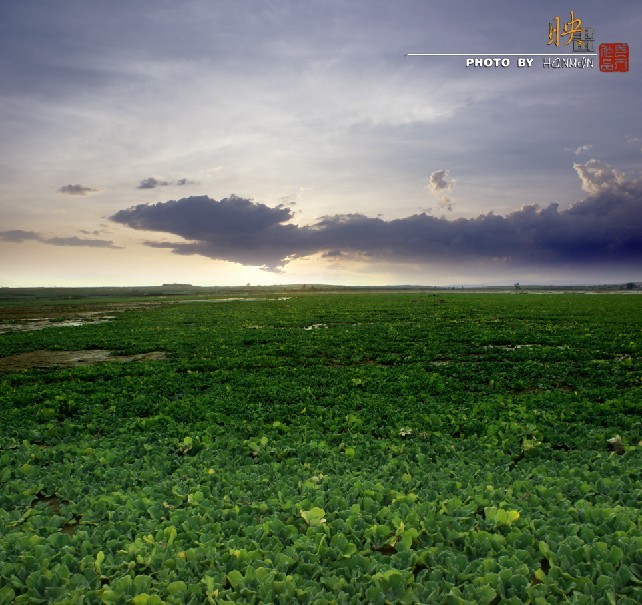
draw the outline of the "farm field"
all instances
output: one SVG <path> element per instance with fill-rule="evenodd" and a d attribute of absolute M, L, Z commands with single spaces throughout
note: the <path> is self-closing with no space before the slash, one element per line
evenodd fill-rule
<path fill-rule="evenodd" d="M 598 603 L 632 605 L 642 602 L 642 299 L 638 295 L 411 293 L 287 293 L 257 299 L 208 302 L 217 297 L 110 303 L 105 301 L 0 305 L 0 529 L 0 603 L 122 604 L 245 603 L 473 603 Z"/>

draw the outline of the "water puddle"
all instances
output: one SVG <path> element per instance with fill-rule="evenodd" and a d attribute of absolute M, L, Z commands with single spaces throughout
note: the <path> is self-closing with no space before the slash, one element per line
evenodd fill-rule
<path fill-rule="evenodd" d="M 76 327 L 88 325 L 95 325 L 117 319 L 117 314 L 127 311 L 142 310 L 164 304 L 159 302 L 134 302 L 132 303 L 112 303 L 106 306 L 102 304 L 99 309 L 91 311 L 80 311 L 75 308 L 48 305 L 30 308 L 26 307 L 14 308 L 8 307 L 0 309 L 0 333 L 33 331 L 54 327 Z"/>
<path fill-rule="evenodd" d="M 304 327 L 303 329 L 307 331 L 314 330 L 323 329 L 327 329 L 328 325 L 324 323 L 316 323 L 318 324 L 314 324 Z"/>
<path fill-rule="evenodd" d="M 539 347 L 543 345 L 537 344 L 519 344 L 517 345 L 487 345 L 483 348 L 488 349 L 514 350 L 516 350 L 523 348 Z"/>
<path fill-rule="evenodd" d="M 78 318 L 63 320 L 48 317 L 20 320 L 15 323 L 8 323 L 0 324 L 0 333 L 34 331 L 52 327 L 75 327 L 87 325 L 94 325 L 104 323 L 115 319 L 115 316 L 108 315 L 106 316 L 91 318 Z"/>
<path fill-rule="evenodd" d="M 235 302 L 239 301 L 244 302 L 273 301 L 281 301 L 290 300 L 292 297 L 264 298 L 238 297 L 228 297 L 230 298 L 208 299 L 193 299 L 176 301 L 179 303 L 214 303 Z"/>
<path fill-rule="evenodd" d="M 114 362 L 121 363 L 133 361 L 140 361 L 161 360 L 166 358 L 166 352 L 160 351 L 130 355 L 112 355 L 112 351 L 108 350 L 53 351 L 49 350 L 39 350 L 0 358 L 0 372 L 13 372 L 35 368 L 44 369 L 53 367 L 62 368 L 70 368 L 106 362 Z"/>
<path fill-rule="evenodd" d="M 142 310 L 161 305 L 187 303 L 215 303 L 238 302 L 287 301 L 292 297 L 262 298 L 238 297 L 228 297 L 230 298 L 206 299 L 197 299 L 157 302 L 112 303 L 97 310 L 80 312 L 67 306 L 63 307 L 50 306 L 39 307 L 39 311 L 27 309 L 23 307 L 19 309 L 7 308 L 0 309 L 0 333 L 23 332 L 53 328 L 76 327 L 99 324 L 114 320 L 117 316 L 113 314 L 136 310 Z M 36 313 L 46 315 L 42 316 L 28 317 L 29 314 L 35 315 Z"/>
<path fill-rule="evenodd" d="M 530 348 L 534 347 L 564 349 L 569 347 L 565 345 L 547 345 L 536 343 L 538 344 L 528 344 L 506 345 L 487 345 L 483 348 L 488 349 L 514 350 L 525 348 Z"/>

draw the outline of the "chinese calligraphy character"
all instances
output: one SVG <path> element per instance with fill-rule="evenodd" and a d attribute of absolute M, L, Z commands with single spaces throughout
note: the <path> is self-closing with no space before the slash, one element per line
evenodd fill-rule
<path fill-rule="evenodd" d="M 590 27 L 581 29 L 581 31 L 574 33 L 572 37 L 573 47 L 573 52 L 595 52 L 594 49 L 595 33 L 593 28 Z"/>
<path fill-rule="evenodd" d="M 575 18 L 574 11 L 570 10 L 570 20 L 563 25 L 563 29 L 560 29 L 560 17 L 556 16 L 553 22 L 549 22 L 549 36 L 548 45 L 554 44 L 556 46 L 560 46 L 560 39 L 568 35 L 568 39 L 565 44 L 567 45 L 571 43 L 574 35 L 582 32 L 582 20 L 579 18 Z"/>

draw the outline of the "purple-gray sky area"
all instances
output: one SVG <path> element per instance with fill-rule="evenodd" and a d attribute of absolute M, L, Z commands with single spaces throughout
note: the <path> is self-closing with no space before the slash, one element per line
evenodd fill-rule
<path fill-rule="evenodd" d="M 562 284 L 642 281 L 642 119 L 640 115 L 642 7 L 632 2 L 617 9 L 601 0 L 586 0 L 577 6 L 553 1 L 400 0 L 158 1 L 131 2 L 64 0 L 57 2 L 6 2 L 0 13 L 0 286 L 130 285 L 175 282 L 205 285 L 296 283 L 469 285 L 527 283 Z M 595 55 L 593 68 L 543 67 L 546 52 L 569 58 L 590 57 L 565 44 L 549 45 L 549 23 L 570 21 L 570 11 L 595 33 L 595 52 L 602 43 L 629 43 L 629 72 L 604 74 Z M 531 67 L 518 67 L 515 55 L 509 67 L 466 67 L 466 58 L 515 53 L 534 59 Z M 463 53 L 467 56 L 405 56 L 414 53 Z"/>

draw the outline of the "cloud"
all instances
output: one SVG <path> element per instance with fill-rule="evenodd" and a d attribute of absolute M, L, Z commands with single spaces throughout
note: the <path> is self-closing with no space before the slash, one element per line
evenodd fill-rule
<path fill-rule="evenodd" d="M 448 181 L 446 180 L 450 170 L 436 170 L 430 175 L 428 187 L 433 192 L 446 191 L 450 191 L 454 188 L 455 182 L 454 180 Z"/>
<path fill-rule="evenodd" d="M 340 259 L 345 258 L 348 256 L 341 251 L 341 250 L 336 249 L 334 250 L 330 250 L 324 253 L 323 253 L 322 257 L 324 258 L 335 259 Z"/>
<path fill-rule="evenodd" d="M 437 197 L 440 197 L 439 204 L 440 207 L 449 211 L 452 212 L 454 205 L 450 198 L 445 193 L 452 190 L 455 185 L 455 180 L 448 181 L 447 177 L 450 171 L 446 170 L 439 170 L 433 172 L 430 177 L 428 187 L 431 192 Z"/>
<path fill-rule="evenodd" d="M 138 229 L 171 233 L 181 236 L 187 240 L 198 240 L 192 244 L 172 244 L 147 242 L 149 246 L 171 248 L 178 254 L 202 254 L 211 258 L 224 258 L 249 265 L 267 265 L 273 267 L 280 265 L 283 258 L 289 256 L 291 248 L 303 244 L 293 236 L 298 233 L 298 227 L 283 224 L 292 218 L 292 210 L 282 205 L 273 208 L 233 195 L 217 202 L 206 196 L 194 196 L 176 201 L 147 205 L 143 204 L 118 212 L 110 218 L 114 221 Z"/>
<path fill-rule="evenodd" d="M 73 246 L 96 247 L 118 249 L 119 247 L 114 245 L 112 241 L 108 240 L 77 238 L 79 237 L 73 236 L 71 237 L 54 237 L 44 240 L 40 240 L 44 243 L 57 246 Z"/>
<path fill-rule="evenodd" d="M 7 231 L 0 232 L 0 240 L 8 242 L 19 243 L 32 240 L 39 241 L 43 239 L 43 236 L 37 232 L 20 230 L 9 230 Z"/>
<path fill-rule="evenodd" d="M 44 244 L 59 246 L 72 246 L 97 247 L 119 249 L 119 246 L 114 245 L 112 241 L 96 239 L 85 239 L 74 236 L 70 237 L 54 237 L 48 238 L 41 234 L 33 231 L 13 230 L 0 232 L 0 241 L 16 243 L 21 243 L 27 241 L 37 241 Z"/>
<path fill-rule="evenodd" d="M 149 177 L 141 181 L 137 187 L 139 189 L 153 189 L 159 187 L 172 186 L 170 185 L 181 186 L 195 184 L 199 184 L 195 181 L 193 181 L 186 178 L 182 178 L 175 181 L 161 180 L 153 177 Z"/>
<path fill-rule="evenodd" d="M 149 177 L 141 181 L 137 187 L 139 189 L 151 189 L 162 186 L 168 186 L 170 183 L 167 181 L 159 180 L 153 177 Z"/>
<path fill-rule="evenodd" d="M 258 236 L 265 230 L 290 220 L 292 213 L 290 209 L 280 205 L 275 208 L 233 195 L 217 202 L 206 196 L 193 196 L 176 201 L 153 204 L 140 204 L 129 209 L 120 211 L 110 218 L 115 221 L 140 229 L 171 232 L 186 238 L 200 239 L 213 235 L 226 238 L 231 241 L 238 237 Z"/>
<path fill-rule="evenodd" d="M 359 214 L 345 214 L 321 217 L 315 224 L 300 226 L 289 223 L 293 216 L 291 209 L 281 206 L 274 208 L 235 195 L 218 201 L 205 196 L 191 197 L 150 205 L 142 204 L 117 212 L 110 220 L 136 229 L 176 234 L 184 238 L 184 242 L 145 242 L 147 246 L 169 249 L 180 255 L 197 255 L 275 270 L 283 267 L 293 260 L 318 253 L 330 261 L 356 255 L 374 260 L 452 264 L 475 262 L 498 263 L 517 266 L 642 262 L 642 179 L 625 182 L 613 168 L 609 173 L 596 159 L 575 167 L 581 178 L 593 185 L 593 194 L 562 211 L 556 203 L 545 207 L 529 205 L 503 216 L 490 213 L 471 218 L 450 219 L 433 217 L 423 213 L 388 221 Z M 606 172 L 613 178 L 603 177 Z"/>
<path fill-rule="evenodd" d="M 91 230 L 80 229 L 79 232 L 84 234 L 87 235 L 92 235 L 97 236 L 102 234 L 103 233 L 109 233 L 111 232 L 107 229 L 103 229 L 90 231 Z"/>
<path fill-rule="evenodd" d="M 579 156 L 580 155 L 585 152 L 587 152 L 592 149 L 593 146 L 589 144 L 585 144 L 580 146 L 579 146 L 575 149 L 574 153 Z"/>
<path fill-rule="evenodd" d="M 603 161 L 595 159 L 591 159 L 585 164 L 580 164 L 574 163 L 573 166 L 581 180 L 583 190 L 590 194 L 595 194 L 623 184 L 625 180 L 624 174 Z"/>
<path fill-rule="evenodd" d="M 85 196 L 100 191 L 100 190 L 78 184 L 71 184 L 60 187 L 56 193 L 77 196 Z"/>

